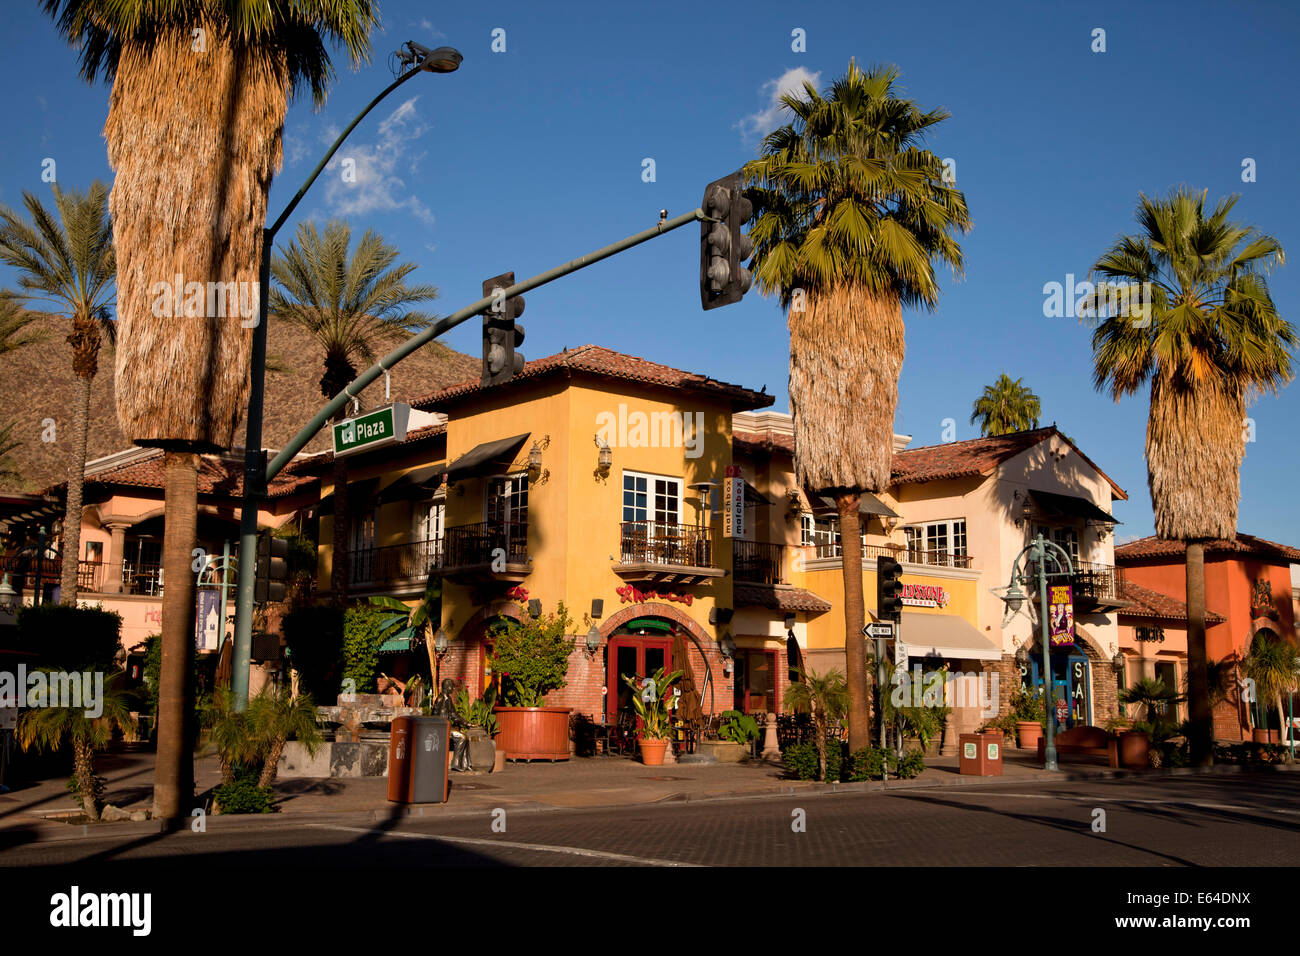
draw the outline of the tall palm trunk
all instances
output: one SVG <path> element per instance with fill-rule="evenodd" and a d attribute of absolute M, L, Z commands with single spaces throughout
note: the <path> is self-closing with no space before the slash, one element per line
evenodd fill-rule
<path fill-rule="evenodd" d="M 1204 563 L 1204 540 L 1187 541 L 1186 552 L 1186 582 L 1188 629 L 1187 634 L 1189 709 L 1191 726 L 1189 740 L 1190 757 L 1194 766 L 1207 766 L 1213 763 L 1213 727 L 1207 674 L 1205 582 Z"/>
<path fill-rule="evenodd" d="M 76 779 L 85 813 L 92 822 L 99 822 L 100 816 L 99 795 L 97 791 L 94 771 L 93 748 L 89 740 L 82 736 L 74 736 L 72 741 L 74 757 L 74 778 Z"/>
<path fill-rule="evenodd" d="M 276 735 L 271 742 L 261 770 L 258 783 L 258 787 L 269 787 L 274 785 L 278 770 L 278 762 L 283 752 L 286 740 L 282 735 Z"/>
<path fill-rule="evenodd" d="M 71 456 L 68 467 L 66 500 L 62 534 L 61 603 L 75 605 L 77 599 L 84 474 L 87 448 L 93 371 L 90 376 L 78 374 L 76 378 L 76 391 L 72 413 Z"/>
<path fill-rule="evenodd" d="M 196 536 L 197 512 L 197 479 L 199 456 L 188 452 L 167 452 L 164 457 L 166 514 L 164 530 L 161 662 L 158 703 L 158 736 L 154 792 L 154 817 L 174 821 L 187 815 L 193 794 L 193 767 L 190 730 L 194 715 L 190 676 L 194 651 L 195 578 L 191 571 L 191 548 Z"/>
<path fill-rule="evenodd" d="M 846 675 L 849 691 L 849 747 L 851 753 L 872 745 L 867 699 L 865 639 L 861 633 L 864 625 L 863 562 L 861 537 L 860 494 L 850 493 L 836 497 L 839 516 L 844 597 Z"/>

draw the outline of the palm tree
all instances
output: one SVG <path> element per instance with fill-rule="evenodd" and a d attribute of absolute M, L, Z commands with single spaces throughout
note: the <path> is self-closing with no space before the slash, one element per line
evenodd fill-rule
<path fill-rule="evenodd" d="M 74 756 L 74 777 L 86 816 L 93 821 L 99 821 L 103 802 L 104 789 L 103 780 L 94 773 L 94 752 L 102 749 L 110 742 L 114 730 L 121 730 L 129 739 L 134 733 L 127 693 L 123 687 L 124 672 L 110 674 L 103 687 L 100 716 L 90 718 L 83 707 L 48 707 L 39 702 L 23 713 L 18 723 L 16 737 L 22 750 L 59 750 L 65 742 L 71 743 Z"/>
<path fill-rule="evenodd" d="M 1152 726 L 1162 719 L 1176 723 L 1176 714 L 1170 714 L 1165 718 L 1165 713 L 1168 706 L 1180 702 L 1183 698 L 1176 690 L 1167 686 L 1161 679 L 1145 678 L 1140 679 L 1129 688 L 1122 688 L 1119 692 L 1119 702 L 1126 705 L 1130 704 L 1146 708 L 1145 721 Z"/>
<path fill-rule="evenodd" d="M 786 696 L 787 707 L 793 712 L 809 712 L 813 721 L 815 742 L 819 761 L 818 780 L 824 780 L 826 772 L 826 745 L 831 723 L 842 718 L 851 705 L 851 696 L 843 674 L 837 669 L 832 669 L 824 674 L 809 674 L 801 668 L 797 668 L 799 680 L 789 686 Z"/>
<path fill-rule="evenodd" d="M 1041 410 L 1040 398 L 1022 383 L 1023 379 L 1012 380 L 1005 372 L 1000 374 L 995 383 L 985 387 L 982 396 L 974 402 L 970 423 L 980 422 L 982 436 L 995 436 L 1038 427 Z"/>
<path fill-rule="evenodd" d="M 1213 730 L 1206 661 L 1204 548 L 1206 540 L 1235 538 L 1240 491 L 1239 473 L 1244 451 L 1243 421 L 1247 400 L 1264 390 L 1275 392 L 1292 378 L 1291 351 L 1298 341 L 1294 328 L 1278 314 L 1270 295 L 1266 274 L 1285 257 L 1277 240 L 1227 218 L 1238 197 L 1231 196 L 1206 209 L 1206 193 L 1178 187 L 1166 198 L 1140 197 L 1136 215 L 1140 232 L 1123 236 L 1094 264 L 1091 274 L 1146 290 L 1133 296 L 1141 308 L 1115 308 L 1105 302 L 1113 297 L 1104 289 L 1096 291 L 1089 308 L 1098 320 L 1092 337 L 1095 388 L 1108 390 L 1116 401 L 1150 383 L 1146 455 L 1156 531 L 1160 538 L 1185 541 L 1191 757 L 1195 765 L 1207 765 L 1213 761 Z"/>
<path fill-rule="evenodd" d="M 300 224 L 297 236 L 272 262 L 272 275 L 277 285 L 270 293 L 269 310 L 272 316 L 289 320 L 310 333 L 323 353 L 324 370 L 320 383 L 321 394 L 332 399 L 357 376 L 356 362 L 374 363 L 376 348 L 424 328 L 431 316 L 408 308 L 412 304 L 437 298 L 438 290 L 431 285 L 407 285 L 406 278 L 417 267 L 411 263 L 394 264 L 399 253 L 376 233 L 368 230 L 350 255 L 351 229 L 345 221 L 328 222 L 323 237 L 312 222 Z M 346 457 L 334 457 L 334 477 L 331 591 L 336 604 L 345 602 L 349 585 L 349 519 Z M 343 420 L 348 413 L 346 407 L 336 412 L 335 422 Z"/>
<path fill-rule="evenodd" d="M 263 760 L 258 787 L 269 787 L 274 784 L 278 769 L 278 763 L 288 738 L 297 739 L 312 756 L 323 739 L 317 722 L 316 708 L 310 695 L 304 694 L 294 696 L 288 688 L 274 688 L 267 686 L 249 703 L 248 720 L 254 736 L 258 740 L 263 752 Z"/>
<path fill-rule="evenodd" d="M 66 341 L 72 346 L 72 360 L 76 390 L 71 410 L 72 426 L 61 547 L 61 601 L 75 605 L 77 594 L 84 474 L 88 438 L 92 382 L 98 371 L 98 356 L 104 340 L 113 343 L 116 327 L 110 316 L 116 267 L 108 209 L 108 186 L 96 180 L 86 193 L 53 187 L 57 218 L 29 191 L 23 195 L 30 222 L 11 209 L 0 207 L 0 260 L 19 270 L 23 298 L 52 301 L 71 318 L 72 327 Z"/>
<path fill-rule="evenodd" d="M 794 121 L 765 137 L 761 156 L 743 167 L 754 205 L 755 280 L 763 294 L 777 294 L 788 315 L 791 349 L 789 390 L 796 437 L 796 470 L 800 485 L 836 498 L 842 540 L 850 746 L 855 750 L 869 745 L 865 649 L 859 636 L 864 622 L 860 506 L 861 491 L 877 492 L 890 486 L 897 388 L 904 352 L 903 307 L 935 307 L 939 293 L 934 262 L 946 262 L 960 275 L 963 253 L 951 233 L 970 227 L 964 194 L 946 183 L 943 161 L 921 145 L 928 130 L 950 115 L 942 109 L 927 112 L 895 94 L 895 67 L 874 67 L 863 73 L 853 61 L 824 97 L 810 84 L 781 98 Z"/>
<path fill-rule="evenodd" d="M 1242 662 L 1245 675 L 1255 681 L 1256 699 L 1273 703 L 1277 711 L 1280 729 L 1287 726 L 1282 703 L 1283 694 L 1295 691 L 1300 661 L 1295 645 L 1273 632 L 1266 629 L 1258 632 L 1253 637 L 1249 653 Z M 1264 712 L 1261 706 L 1261 717 Z"/>
<path fill-rule="evenodd" d="M 117 410 L 124 433 L 135 443 L 165 448 L 166 525 L 164 534 L 163 665 L 160 680 L 158 756 L 155 767 L 155 817 L 181 819 L 193 789 L 192 758 L 184 744 L 193 715 L 186 678 L 193 650 L 194 580 L 189 568 L 196 533 L 198 453 L 228 447 L 247 400 L 252 332 L 236 317 L 208 314 L 186 293 L 185 308 L 167 310 L 162 292 L 176 277 L 203 290 L 257 283 L 268 192 L 282 158 L 282 130 L 288 101 L 306 84 L 319 107 L 334 73 L 324 39 L 343 46 L 353 67 L 370 55 L 369 33 L 379 22 L 373 0 L 315 0 L 311 3 L 257 0 L 201 0 L 191 3 L 157 3 L 150 0 L 43 0 L 62 35 L 79 51 L 82 76 L 91 83 L 101 77 L 113 83 L 104 133 L 116 177 L 109 201 L 118 255 L 116 381 Z"/>
<path fill-rule="evenodd" d="M 422 598 L 412 607 L 403 602 L 390 596 L 377 596 L 370 599 L 371 605 L 394 612 L 380 622 L 380 640 L 406 640 L 411 647 L 422 641 L 425 646 L 430 668 L 431 687 L 437 690 L 439 683 L 439 670 L 436 649 L 429 633 L 433 623 L 441 620 L 441 593 L 442 581 L 439 575 L 429 572 Z"/>

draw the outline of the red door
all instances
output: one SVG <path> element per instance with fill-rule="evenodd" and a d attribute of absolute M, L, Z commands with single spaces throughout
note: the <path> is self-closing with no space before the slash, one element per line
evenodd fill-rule
<path fill-rule="evenodd" d="M 668 639 L 649 639 L 637 637 L 615 638 L 609 641 L 606 710 L 608 723 L 617 721 L 619 713 L 624 710 L 631 710 L 632 691 L 622 678 L 626 676 L 648 676 L 661 667 L 670 671 L 672 663 L 672 642 Z"/>

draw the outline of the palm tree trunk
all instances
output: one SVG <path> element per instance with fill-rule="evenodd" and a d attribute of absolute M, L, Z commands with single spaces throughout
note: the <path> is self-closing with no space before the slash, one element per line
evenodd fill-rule
<path fill-rule="evenodd" d="M 818 768 L 817 781 L 825 781 L 827 766 L 826 754 L 827 750 L 827 728 L 825 719 L 814 720 L 814 732 L 816 736 L 815 742 L 818 755 Z"/>
<path fill-rule="evenodd" d="M 71 457 L 68 469 L 66 500 L 61 547 L 61 603 L 75 605 L 77 598 L 84 473 L 87 447 L 92 377 L 76 376 L 77 390 L 72 411 Z"/>
<path fill-rule="evenodd" d="M 1204 565 L 1204 540 L 1193 540 L 1186 543 L 1186 586 L 1188 627 L 1187 634 L 1189 709 L 1191 727 L 1189 739 L 1190 758 L 1193 766 L 1210 766 L 1213 762 L 1213 726 L 1207 677 L 1205 580 Z"/>
<path fill-rule="evenodd" d="M 166 509 L 163 556 L 162 647 L 158 704 L 158 737 L 154 792 L 154 818 L 176 821 L 187 814 L 193 794 L 193 765 L 189 731 L 193 716 L 190 681 L 194 648 L 195 578 L 191 571 L 192 550 L 196 539 L 198 454 L 168 451 L 164 456 Z"/>
<path fill-rule="evenodd" d="M 346 458 L 336 457 L 333 464 L 334 491 L 332 540 L 333 546 L 331 577 L 332 602 L 341 607 L 347 600 L 350 581 L 351 556 L 349 552 L 349 509 L 347 477 L 348 471 Z"/>
<path fill-rule="evenodd" d="M 274 784 L 278 770 L 278 762 L 281 756 L 285 743 L 285 739 L 278 736 L 272 740 L 269 750 L 262 767 L 258 783 L 259 787 L 269 787 Z"/>
<path fill-rule="evenodd" d="M 93 822 L 98 822 L 100 818 L 99 802 L 95 787 L 93 748 L 85 737 L 74 737 L 72 742 L 74 754 L 74 775 L 78 785 L 84 810 L 88 818 Z"/>
<path fill-rule="evenodd" d="M 836 496 L 839 518 L 844 598 L 846 674 L 849 697 L 849 748 L 852 753 L 872 745 L 867 698 L 865 647 L 862 631 L 865 617 L 862 574 L 861 519 L 859 509 L 860 496 L 854 492 Z"/>

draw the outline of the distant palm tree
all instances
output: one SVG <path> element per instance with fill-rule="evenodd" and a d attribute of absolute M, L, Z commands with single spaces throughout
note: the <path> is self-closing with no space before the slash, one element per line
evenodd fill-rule
<path fill-rule="evenodd" d="M 1126 705 L 1130 704 L 1146 708 L 1145 721 L 1150 724 L 1156 724 L 1160 719 L 1176 722 L 1176 715 L 1171 713 L 1166 716 L 1166 709 L 1171 705 L 1175 705 L 1184 698 L 1174 689 L 1169 687 L 1160 679 L 1142 678 L 1128 688 L 1122 688 L 1119 692 L 1119 702 Z"/>
<path fill-rule="evenodd" d="M 29 191 L 23 194 L 30 221 L 11 209 L 0 207 L 0 260 L 18 270 L 23 299 L 49 301 L 71 318 L 72 327 L 66 341 L 72 346 L 72 363 L 76 390 L 70 410 L 71 420 L 66 499 L 61 538 L 61 602 L 75 605 L 77 597 L 84 473 L 87 452 L 92 382 L 98 371 L 98 357 L 103 342 L 114 343 L 116 326 L 109 311 L 113 301 L 116 266 L 108 208 L 108 186 L 96 180 L 86 193 L 53 187 L 57 218 Z"/>
<path fill-rule="evenodd" d="M 1195 765 L 1213 762 L 1213 728 L 1206 659 L 1204 550 L 1207 539 L 1235 539 L 1240 492 L 1239 471 L 1244 452 L 1244 418 L 1247 401 L 1260 391 L 1276 391 L 1292 379 L 1291 352 L 1298 340 L 1295 330 L 1276 310 L 1268 288 L 1267 273 L 1285 260 L 1279 241 L 1227 219 L 1238 197 L 1232 195 L 1206 210 L 1206 193 L 1179 188 L 1163 199 L 1141 195 L 1136 214 L 1141 231 L 1121 237 L 1094 265 L 1091 274 L 1145 291 L 1128 297 L 1138 305 L 1116 309 L 1106 303 L 1112 296 L 1099 289 L 1088 308 L 1099 320 L 1092 337 L 1095 388 L 1108 390 L 1116 401 L 1150 383 L 1150 406 L 1146 437 L 1146 457 L 1157 536 L 1185 542 L 1191 759 Z"/>
<path fill-rule="evenodd" d="M 323 354 L 324 371 L 320 381 L 321 395 L 332 398 L 357 377 L 357 362 L 373 363 L 377 349 L 425 327 L 432 317 L 408 306 L 437 298 L 438 290 L 432 285 L 408 285 L 406 279 L 417 267 L 411 263 L 394 264 L 399 252 L 369 229 L 350 254 L 351 229 L 345 221 L 328 222 L 323 236 L 310 221 L 299 226 L 296 240 L 281 250 L 272 263 L 273 288 L 269 300 L 270 315 L 291 321 L 312 335 Z M 334 458 L 333 542 L 331 589 L 334 602 L 341 604 L 346 598 L 349 585 L 349 519 L 346 457 Z M 336 413 L 334 421 L 342 421 L 350 411 L 346 406 Z"/>
<path fill-rule="evenodd" d="M 785 698 L 787 708 L 793 712 L 805 712 L 810 714 L 813 723 L 815 743 L 819 759 L 818 780 L 824 780 L 827 766 L 826 755 L 827 738 L 832 723 L 842 718 L 850 706 L 850 694 L 843 674 L 837 669 L 832 669 L 823 674 L 811 674 L 798 667 L 799 680 L 789 686 Z"/>
<path fill-rule="evenodd" d="M 158 753 L 155 768 L 155 816 L 166 819 L 185 818 L 193 789 L 192 758 L 186 743 L 194 710 L 187 678 L 193 653 L 194 577 L 189 569 L 197 530 L 197 476 L 201 453 L 229 447 L 247 402 L 252 331 L 238 316 L 214 314 L 211 305 L 198 306 L 186 288 L 181 316 L 159 294 L 179 276 L 191 288 L 257 287 L 269 189 L 282 160 L 282 131 L 288 102 L 305 84 L 320 107 L 335 73 L 324 40 L 343 46 L 353 66 L 370 56 L 369 36 L 380 20 L 374 0 L 231 0 L 182 3 L 151 0 L 43 0 L 60 33 L 79 52 L 82 76 L 91 83 L 102 77 L 112 83 L 104 134 L 115 179 L 109 203 L 118 253 L 116 380 L 117 411 L 123 432 L 130 442 L 164 448 L 166 522 L 164 532 L 163 660 L 159 691 Z"/>
<path fill-rule="evenodd" d="M 982 436 L 994 436 L 1037 428 L 1041 411 L 1040 398 L 1022 383 L 1023 379 L 1012 380 L 1004 371 L 994 384 L 985 386 L 982 396 L 974 402 L 970 423 L 980 422 Z"/>
<path fill-rule="evenodd" d="M 1287 726 L 1282 703 L 1283 695 L 1295 691 L 1297 684 L 1297 669 L 1300 665 L 1300 657 L 1294 644 L 1272 631 L 1265 629 L 1254 634 L 1249 652 L 1243 662 L 1243 672 L 1255 682 L 1256 700 L 1272 702 L 1277 711 L 1280 728 Z M 1261 706 L 1261 716 L 1265 713 Z"/>
<path fill-rule="evenodd" d="M 94 772 L 94 752 L 103 749 L 110 742 L 114 730 L 120 730 L 130 739 L 134 732 L 127 692 L 123 686 L 124 673 L 119 671 L 108 676 L 104 683 L 99 717 L 89 717 L 84 707 L 59 707 L 47 706 L 51 701 L 36 700 L 36 706 L 24 711 L 17 724 L 16 739 L 23 750 L 60 750 L 65 742 L 70 743 L 73 751 L 73 776 L 86 816 L 93 821 L 99 821 L 103 800 L 103 781 Z"/>
<path fill-rule="evenodd" d="M 852 60 L 846 74 L 834 82 L 825 98 L 810 84 L 781 98 L 794 121 L 765 137 L 761 156 L 743 167 L 754 204 L 755 281 L 763 294 L 777 294 L 788 315 L 790 358 L 789 392 L 795 430 L 798 484 L 836 499 L 842 547 L 850 746 L 854 751 L 870 744 L 864 642 L 858 639 L 864 622 L 860 495 L 890 486 L 897 389 L 904 352 L 903 307 L 934 308 L 940 291 L 934 263 L 946 263 L 960 274 L 963 254 L 952 233 L 970 228 L 964 194 L 952 186 L 942 159 L 922 146 L 928 131 L 951 114 L 941 109 L 927 112 L 897 94 L 898 69 L 889 66 L 860 71 Z"/>

